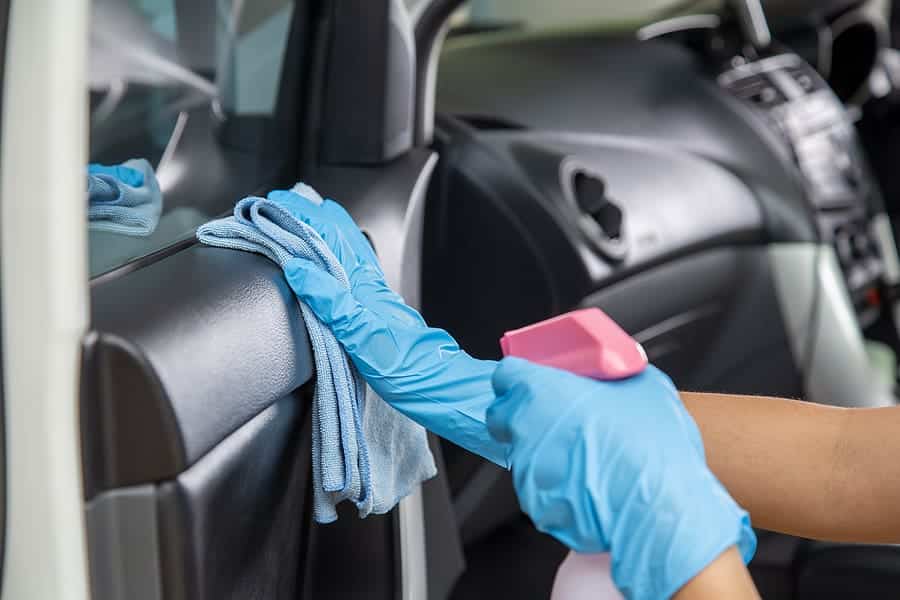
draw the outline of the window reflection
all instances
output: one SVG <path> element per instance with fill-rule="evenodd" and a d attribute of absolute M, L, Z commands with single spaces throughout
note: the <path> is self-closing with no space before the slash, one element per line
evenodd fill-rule
<path fill-rule="evenodd" d="M 91 273 L 92 277 L 193 236 L 196 227 L 227 210 L 240 197 L 294 179 L 292 152 L 297 119 L 296 109 L 279 114 L 278 105 L 286 47 L 295 20 L 293 0 L 93 0 L 89 88 L 91 104 L 91 163 L 86 169 L 88 205 Z"/>

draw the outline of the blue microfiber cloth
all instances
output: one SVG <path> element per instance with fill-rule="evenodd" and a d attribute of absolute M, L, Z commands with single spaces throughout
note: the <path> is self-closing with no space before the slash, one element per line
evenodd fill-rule
<path fill-rule="evenodd" d="M 312 416 L 313 420 L 312 456 L 313 460 L 314 516 L 317 522 L 328 523 L 337 519 L 336 504 L 348 499 L 354 502 L 361 517 L 388 512 L 420 483 L 434 476 L 436 469 L 424 429 L 395 410 L 369 389 L 333 335 L 305 305 L 300 305 L 312 345 L 316 366 L 316 382 Z M 349 288 L 349 280 L 340 263 L 314 229 L 293 216 L 274 200 L 249 196 L 236 205 L 233 216 L 205 224 L 197 230 L 198 239 L 208 245 L 262 254 L 283 267 L 291 258 L 302 257 L 312 260 Z M 311 201 L 321 203 L 321 197 L 308 186 L 298 183 L 293 190 Z"/>
<path fill-rule="evenodd" d="M 89 229 L 133 236 L 147 236 L 154 232 L 158 224 L 162 210 L 162 194 L 153 169 L 149 162 L 143 159 L 134 159 L 117 166 L 109 166 L 94 164 L 88 165 L 87 184 Z"/>

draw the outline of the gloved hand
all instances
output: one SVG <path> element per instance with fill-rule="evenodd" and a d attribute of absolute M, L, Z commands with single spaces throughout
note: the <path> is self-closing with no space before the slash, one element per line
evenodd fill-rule
<path fill-rule="evenodd" d="M 88 175 L 109 175 L 132 187 L 138 188 L 144 186 L 144 174 L 139 170 L 123 165 L 115 165 L 109 166 L 96 163 L 92 163 L 88 165 Z"/>
<path fill-rule="evenodd" d="M 344 209 L 334 202 L 313 197 L 308 199 L 292 191 L 277 191 L 269 194 L 269 198 L 315 229 L 340 261 L 351 283 L 351 290 L 346 290 L 330 275 L 303 258 L 290 261 L 284 268 L 287 281 L 295 293 L 334 334 L 374 391 L 395 408 L 433 432 L 506 468 L 508 447 L 490 436 L 485 423 L 485 412 L 494 399 L 491 377 L 497 362 L 477 360 L 465 353 L 446 331 L 428 327 L 419 313 L 405 304 L 402 298 L 389 288 L 371 245 Z"/>
<path fill-rule="evenodd" d="M 668 377 L 652 366 L 634 378 L 613 382 L 600 382 L 514 358 L 502 360 L 492 379 L 498 399 L 488 410 L 487 424 L 494 437 L 510 445 L 513 477 L 520 504 L 539 530 L 549 533 L 574 550 L 585 553 L 611 551 L 614 581 L 627 598 L 645 600 L 669 598 L 728 548 L 737 544 L 746 562 L 751 559 L 757 543 L 747 513 L 738 506 L 707 468 L 701 436 Z"/>

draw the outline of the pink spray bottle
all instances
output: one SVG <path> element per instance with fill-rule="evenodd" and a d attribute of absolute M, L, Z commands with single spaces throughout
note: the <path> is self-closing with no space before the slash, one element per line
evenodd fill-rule
<path fill-rule="evenodd" d="M 507 332 L 500 341 L 504 356 L 515 356 L 548 366 L 568 370 L 580 375 L 602 380 L 622 379 L 638 374 L 646 368 L 648 361 L 643 348 L 600 309 L 590 308 L 569 313 L 513 331 Z M 610 554 L 578 554 L 571 551 L 557 571 L 550 600 L 623 600 L 612 580 Z"/>

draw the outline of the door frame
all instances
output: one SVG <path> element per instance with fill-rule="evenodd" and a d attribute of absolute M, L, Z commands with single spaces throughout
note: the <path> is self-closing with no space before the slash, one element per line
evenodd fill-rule
<path fill-rule="evenodd" d="M 87 98 L 86 89 L 89 0 L 11 0 L 3 95 L 0 188 L 0 262 L 2 305 L 7 482 L 6 531 L 2 598 L 12 600 L 85 600 L 89 597 L 85 542 L 79 426 L 78 391 L 81 340 L 88 327 L 87 221 L 84 172 L 87 156 Z"/>

